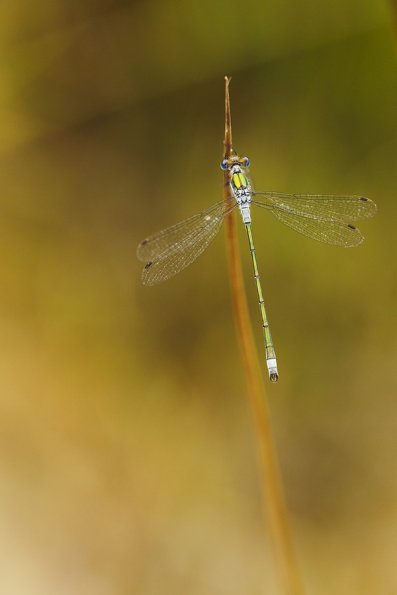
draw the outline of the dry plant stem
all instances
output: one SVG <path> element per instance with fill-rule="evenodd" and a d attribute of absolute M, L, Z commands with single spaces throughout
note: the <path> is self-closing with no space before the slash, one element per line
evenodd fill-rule
<path fill-rule="evenodd" d="M 253 334 L 246 297 L 236 232 L 236 223 L 234 215 L 230 214 L 226 219 L 226 237 L 228 261 L 235 318 L 245 371 L 249 399 L 255 423 L 261 458 L 265 510 L 268 518 L 275 559 L 283 587 L 283 592 L 288 595 L 303 595 L 303 590 L 294 553 L 286 506 L 283 494 L 277 458 L 273 439 L 264 383 Z M 233 151 L 229 91 L 230 78 L 225 77 L 225 123 L 224 158 L 228 158 Z M 229 171 L 224 172 L 224 198 L 227 204 L 231 204 L 234 199 L 231 193 L 229 181 Z"/>

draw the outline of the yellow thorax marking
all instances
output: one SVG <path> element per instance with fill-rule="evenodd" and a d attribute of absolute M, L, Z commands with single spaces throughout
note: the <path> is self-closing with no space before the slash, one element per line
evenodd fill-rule
<path fill-rule="evenodd" d="M 247 180 L 244 174 L 240 172 L 241 173 L 234 173 L 232 179 L 234 186 L 238 189 L 242 187 L 245 188 L 247 187 Z"/>

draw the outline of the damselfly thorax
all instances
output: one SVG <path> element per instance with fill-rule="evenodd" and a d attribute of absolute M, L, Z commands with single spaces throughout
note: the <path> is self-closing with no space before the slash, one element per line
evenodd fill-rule
<path fill-rule="evenodd" d="M 252 193 L 252 189 L 250 179 L 247 170 L 251 161 L 246 157 L 241 158 L 236 155 L 228 159 L 224 159 L 221 164 L 221 169 L 230 171 L 230 186 L 234 197 L 239 207 L 242 218 L 244 223 L 251 223 L 251 217 L 250 206 Z"/>

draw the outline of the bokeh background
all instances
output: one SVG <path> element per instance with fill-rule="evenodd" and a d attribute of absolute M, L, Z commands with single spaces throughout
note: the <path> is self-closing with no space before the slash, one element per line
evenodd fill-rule
<path fill-rule="evenodd" d="M 223 75 L 233 75 L 231 90 L 235 146 L 250 157 L 256 189 L 292 192 L 361 193 L 372 197 L 380 206 L 377 217 L 360 225 L 367 241 L 355 251 L 324 246 L 300 236 L 263 213 L 255 213 L 257 251 L 280 368 L 280 383 L 268 387 L 273 424 L 300 565 L 308 595 L 397 594 L 397 519 L 396 428 L 397 405 L 396 274 L 397 51 L 392 4 L 381 0 L 290 0 L 201 2 L 96 0 L 7 0 L 0 5 L 0 258 L 0 592 L 10 595 L 278 594 L 266 520 L 263 515 L 257 453 L 232 315 L 223 233 L 194 265 L 171 281 L 154 288 L 142 287 L 134 248 L 142 238 L 222 199 Z M 241 231 L 242 256 L 258 346 L 262 350 L 259 316 L 244 235 Z"/>

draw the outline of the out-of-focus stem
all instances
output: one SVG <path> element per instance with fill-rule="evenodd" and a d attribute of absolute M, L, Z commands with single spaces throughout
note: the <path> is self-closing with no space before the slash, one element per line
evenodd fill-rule
<path fill-rule="evenodd" d="M 231 213 L 226 218 L 226 243 L 234 313 L 247 384 L 247 391 L 254 420 L 260 453 L 261 462 L 264 505 L 268 519 L 275 559 L 283 590 L 286 595 L 303 595 L 303 589 L 294 552 L 288 519 L 288 515 L 283 493 L 280 474 L 272 432 L 266 392 L 253 334 L 246 297 L 236 232 L 235 214 Z M 224 158 L 228 158 L 233 153 L 230 103 L 229 90 L 230 78 L 225 76 L 225 123 Z M 224 171 L 224 199 L 229 206 L 234 199 L 231 192 L 229 181 L 230 171 Z"/>

